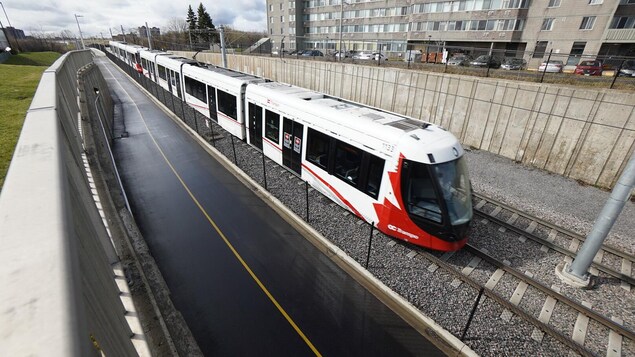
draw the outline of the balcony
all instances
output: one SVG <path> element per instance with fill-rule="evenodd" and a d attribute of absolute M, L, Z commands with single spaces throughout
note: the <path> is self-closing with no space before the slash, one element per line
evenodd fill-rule
<path fill-rule="evenodd" d="M 635 41 L 635 29 L 610 29 L 606 31 L 605 41 L 616 42 L 631 42 Z"/>

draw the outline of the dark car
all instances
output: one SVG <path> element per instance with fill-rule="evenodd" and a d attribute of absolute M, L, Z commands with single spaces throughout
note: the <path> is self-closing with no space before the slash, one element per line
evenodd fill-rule
<path fill-rule="evenodd" d="M 593 60 L 591 61 L 583 61 L 578 64 L 575 69 L 574 73 L 577 74 L 589 76 L 602 76 L 603 67 L 602 62 L 598 60 Z"/>
<path fill-rule="evenodd" d="M 524 59 L 520 58 L 505 58 L 501 64 L 501 68 L 507 70 L 521 70 L 526 69 L 527 63 Z"/>
<path fill-rule="evenodd" d="M 622 64 L 620 69 L 618 73 L 618 76 L 624 76 L 635 77 L 635 60 L 627 60 Z"/>
<path fill-rule="evenodd" d="M 474 60 L 470 62 L 470 66 L 488 68 L 486 67 L 493 68 L 499 68 L 501 65 L 501 61 L 495 57 L 494 56 L 486 55 L 481 55 Z"/>
<path fill-rule="evenodd" d="M 318 50 L 305 50 L 302 54 L 302 56 L 324 56 L 322 52 Z"/>

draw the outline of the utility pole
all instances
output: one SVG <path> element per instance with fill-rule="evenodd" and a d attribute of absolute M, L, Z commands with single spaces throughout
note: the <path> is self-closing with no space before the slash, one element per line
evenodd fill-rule
<path fill-rule="evenodd" d="M 219 28 L 220 37 L 221 47 L 222 59 L 223 67 L 227 68 L 227 60 L 225 42 L 224 31 L 224 27 L 222 24 Z"/>
<path fill-rule="evenodd" d="M 74 15 L 76 20 L 80 36 L 81 41 L 82 49 L 85 49 L 85 46 L 83 36 L 79 23 L 78 19 L 79 17 L 83 17 L 82 15 L 78 15 L 76 14 Z"/>
<path fill-rule="evenodd" d="M 123 38 L 123 42 L 127 42 L 126 39 L 124 30 L 122 25 L 120 25 Z"/>
<path fill-rule="evenodd" d="M 587 288 L 592 286 L 592 282 L 588 270 L 595 257 L 627 201 L 628 201 L 635 186 L 635 153 L 633 153 L 628 163 L 618 181 L 614 187 L 609 198 L 593 226 L 592 230 L 587 237 L 576 257 L 571 264 L 561 264 L 556 267 L 556 275 L 564 282 L 577 287 Z"/>
<path fill-rule="evenodd" d="M 151 35 L 149 27 L 147 22 L 145 22 L 146 30 L 146 32 L 148 40 L 149 49 L 151 50 L 153 49 L 152 46 Z"/>
<path fill-rule="evenodd" d="M 115 40 L 114 39 L 112 32 L 112 28 L 109 28 L 109 29 L 111 40 Z"/>

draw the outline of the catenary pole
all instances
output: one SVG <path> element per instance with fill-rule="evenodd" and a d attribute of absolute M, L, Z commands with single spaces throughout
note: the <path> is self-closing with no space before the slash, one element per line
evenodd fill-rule
<path fill-rule="evenodd" d="M 219 28 L 220 38 L 221 45 L 222 61 L 223 67 L 227 68 L 227 59 L 225 42 L 224 31 L 224 27 L 222 24 Z"/>
<path fill-rule="evenodd" d="M 629 199 L 632 191 L 635 186 L 635 153 L 633 153 L 628 163 L 618 181 L 614 187 L 609 198 L 593 226 L 592 230 L 587 237 L 576 257 L 569 267 L 567 264 L 557 267 L 557 272 L 561 279 L 569 284 L 581 287 L 587 287 L 591 285 L 590 276 L 587 272 L 595 256 L 600 249 L 607 236 L 626 203 Z"/>
<path fill-rule="evenodd" d="M 79 17 L 83 17 L 82 15 L 78 15 L 76 14 L 74 15 L 76 20 L 80 36 L 81 43 L 82 47 L 82 49 L 85 49 L 85 46 L 83 36 L 80 25 L 78 19 Z"/>
<path fill-rule="evenodd" d="M 152 44 L 151 37 L 151 33 L 147 22 L 145 22 L 146 29 L 146 33 L 148 40 L 149 51 L 153 49 Z"/>

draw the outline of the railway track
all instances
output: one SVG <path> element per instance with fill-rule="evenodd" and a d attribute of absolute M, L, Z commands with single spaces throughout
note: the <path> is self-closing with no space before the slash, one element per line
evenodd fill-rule
<path fill-rule="evenodd" d="M 542 245 L 542 251 L 553 250 L 565 256 L 564 260 L 570 263 L 575 257 L 579 248 L 585 240 L 584 236 L 523 212 L 506 204 L 479 194 L 474 194 L 475 201 L 478 200 L 474 208 L 475 215 L 499 225 L 502 230 L 509 230 L 519 235 L 521 240 L 529 239 Z M 603 243 L 601 249 L 595 257 L 589 272 L 597 277 L 599 271 L 609 276 L 620 279 L 622 288 L 628 291 L 635 285 L 635 280 L 632 276 L 632 266 L 635 261 L 635 256 Z M 536 231 L 549 232 L 545 234 L 537 234 Z M 619 271 L 614 267 L 620 265 Z M 489 210 L 485 210 L 485 206 L 489 206 Z M 501 218 L 505 214 L 507 219 Z"/>
<path fill-rule="evenodd" d="M 564 344 L 574 353 L 586 356 L 598 355 L 615 356 L 622 356 L 622 346 L 628 346 L 626 350 L 631 350 L 635 340 L 635 333 L 623 325 L 622 319 L 608 317 L 593 309 L 591 303 L 568 297 L 555 285 L 549 286 L 533 276 L 529 271 L 523 272 L 511 266 L 505 257 L 496 257 L 485 250 L 469 243 L 459 254 L 469 254 L 469 263 L 465 265 L 454 261 L 468 261 L 452 258 L 458 253 L 452 252 L 440 255 L 421 249 L 417 249 L 417 254 L 430 261 L 434 269 L 441 267 L 450 272 L 458 279 L 468 284 L 475 289 L 483 289 L 484 295 L 491 298 L 504 308 L 499 322 L 509 322 L 514 314 L 534 326 L 531 338 L 540 343 L 546 334 Z M 498 225 L 500 233 L 509 232 L 517 234 L 521 242 L 532 241 L 542 245 L 542 252 L 551 250 L 567 259 L 573 258 L 584 237 L 481 195 L 475 195 L 475 214 L 483 219 Z M 623 289 L 629 291 L 635 281 L 627 270 L 635 259 L 632 255 L 620 251 L 605 244 L 592 265 L 596 273 L 601 272 L 619 280 Z M 592 346 L 585 346 L 586 335 L 600 336 L 605 342 L 600 344 L 607 347 L 605 352 L 599 351 L 597 342 Z M 469 277 L 477 268 L 484 273 L 485 264 L 493 267 L 494 272 L 485 279 Z M 534 301 L 542 300 L 542 308 L 538 310 L 526 307 L 522 300 L 529 294 Z M 614 255 L 613 260 L 620 259 L 622 270 L 618 271 L 601 261 L 609 255 Z M 503 289 L 497 289 L 497 285 L 503 277 L 515 287 L 511 295 Z M 577 314 L 573 328 L 565 321 L 557 321 L 567 315 Z M 508 239 L 500 244 L 519 245 L 518 241 Z M 547 234 L 534 233 L 539 231 L 548 232 Z"/>

